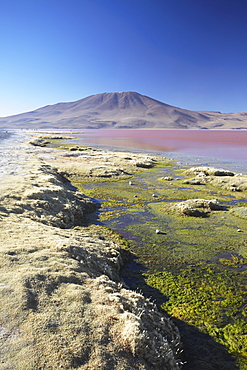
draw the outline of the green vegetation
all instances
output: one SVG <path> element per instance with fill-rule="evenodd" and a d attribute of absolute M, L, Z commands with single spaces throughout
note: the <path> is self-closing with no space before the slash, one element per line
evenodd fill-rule
<path fill-rule="evenodd" d="M 171 315 L 191 325 L 193 325 L 211 336 L 218 342 L 226 346 L 229 351 L 237 356 L 242 369 L 247 365 L 247 347 L 246 296 L 246 273 L 239 274 L 230 270 L 222 269 L 218 264 L 202 264 L 191 265 L 181 270 L 178 275 L 168 271 L 154 272 L 147 275 L 147 283 L 161 291 L 169 299 L 161 307 Z"/>

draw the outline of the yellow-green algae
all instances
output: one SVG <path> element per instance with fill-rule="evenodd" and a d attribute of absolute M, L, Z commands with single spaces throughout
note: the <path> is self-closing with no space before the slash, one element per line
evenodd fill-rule
<path fill-rule="evenodd" d="M 247 332 L 246 311 L 246 272 L 241 274 L 229 270 L 223 269 L 217 264 L 202 264 L 191 265 L 182 269 L 176 274 L 168 271 L 156 272 L 147 275 L 147 283 L 161 291 L 168 299 L 166 303 L 162 304 L 162 308 L 171 315 L 191 325 L 193 325 L 211 336 L 218 342 L 227 347 L 230 352 L 236 355 L 241 369 L 247 368 Z"/>

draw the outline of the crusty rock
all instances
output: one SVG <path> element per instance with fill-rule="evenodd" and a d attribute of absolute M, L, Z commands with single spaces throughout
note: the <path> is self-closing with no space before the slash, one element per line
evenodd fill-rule
<path fill-rule="evenodd" d="M 146 161 L 138 162 L 135 163 L 136 167 L 145 168 L 150 168 L 154 167 L 155 163 L 151 160 L 144 160 Z"/>
<path fill-rule="evenodd" d="M 224 208 L 223 207 L 216 199 L 212 200 L 198 199 L 192 199 L 185 201 L 176 203 L 170 206 L 169 209 L 170 210 L 179 214 L 189 216 L 200 217 L 205 216 L 205 215 L 213 210 L 221 210 Z"/>
<path fill-rule="evenodd" d="M 162 177 L 161 179 L 167 181 L 172 181 L 173 179 L 173 177 L 169 176 L 164 176 L 166 177 Z"/>
<path fill-rule="evenodd" d="M 185 175 L 189 176 L 196 175 L 196 176 L 190 179 L 185 179 L 184 182 L 186 184 L 197 185 L 209 183 L 217 187 L 221 187 L 227 190 L 236 192 L 243 191 L 247 190 L 247 175 L 240 174 L 236 174 L 230 171 L 221 169 L 216 169 L 212 167 L 193 167 L 185 171 Z"/>
<path fill-rule="evenodd" d="M 185 184 L 196 185 L 200 185 L 205 184 L 205 181 L 200 178 L 194 177 L 196 178 L 188 179 L 184 180 L 183 183 Z"/>
<path fill-rule="evenodd" d="M 89 179 L 91 180 L 101 178 L 101 179 L 108 178 L 118 178 L 119 176 L 126 177 L 140 170 L 141 167 L 144 170 L 155 166 L 157 161 L 157 157 L 140 154 L 128 153 L 128 157 L 125 152 L 106 152 L 102 150 L 98 150 L 91 148 L 84 148 L 81 152 L 80 148 L 74 152 L 55 150 L 53 152 L 56 157 L 55 159 L 50 158 L 44 151 L 43 156 L 51 165 L 56 167 L 60 173 L 64 173 L 68 175 L 70 179 L 80 178 L 81 179 Z"/>
<path fill-rule="evenodd" d="M 235 173 L 227 170 L 222 169 L 218 169 L 211 167 L 207 167 L 201 166 L 199 167 L 193 167 L 185 171 L 185 174 L 188 175 L 194 175 L 203 174 L 207 176 L 235 176 Z"/>
<path fill-rule="evenodd" d="M 6 207 L 10 213 L 10 211 L 46 224 L 63 228 L 68 228 L 75 225 L 81 225 L 84 221 L 85 215 L 96 210 L 96 204 L 91 200 L 80 193 L 71 191 L 62 181 L 61 176 L 53 169 L 49 166 L 39 166 L 36 173 L 36 179 L 34 172 L 31 176 L 30 184 L 27 184 L 29 177 L 25 177 L 26 185 L 22 192 L 19 193 L 18 199 L 16 199 L 16 193 L 9 193 L 8 196 L 4 195 L 1 200 L 2 205 L 6 203 Z"/>

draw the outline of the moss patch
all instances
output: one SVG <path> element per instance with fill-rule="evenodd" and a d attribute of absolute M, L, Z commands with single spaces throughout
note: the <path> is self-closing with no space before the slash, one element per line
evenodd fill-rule
<path fill-rule="evenodd" d="M 208 334 L 213 337 L 216 341 L 227 347 L 230 352 L 236 355 L 242 366 L 247 366 L 247 341 L 246 302 L 246 271 L 239 274 L 230 270 L 222 269 L 220 265 L 203 263 L 189 266 L 181 270 L 179 274 L 175 274 L 167 271 L 158 272 L 147 275 L 147 283 L 161 291 L 169 299 L 161 306 L 171 315 L 189 324 L 197 327 L 203 332 Z"/>

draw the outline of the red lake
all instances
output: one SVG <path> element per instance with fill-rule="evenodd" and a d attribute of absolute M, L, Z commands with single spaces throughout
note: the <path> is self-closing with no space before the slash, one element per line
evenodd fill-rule
<path fill-rule="evenodd" d="M 214 130 L 210 131 L 204 130 L 143 130 L 119 129 L 115 130 L 105 129 L 88 129 L 80 133 L 76 134 L 76 137 L 81 139 L 83 144 L 92 144 L 128 148 L 137 148 L 146 151 L 152 150 L 157 152 L 176 153 L 195 156 L 216 157 L 224 159 L 245 161 L 247 158 L 247 131 L 219 130 Z"/>

